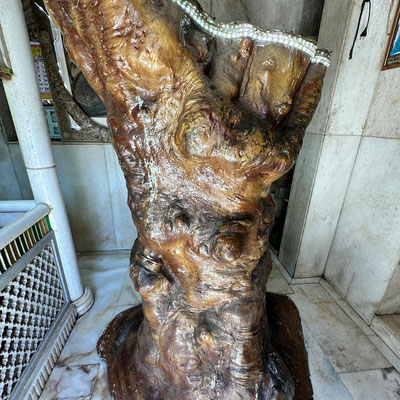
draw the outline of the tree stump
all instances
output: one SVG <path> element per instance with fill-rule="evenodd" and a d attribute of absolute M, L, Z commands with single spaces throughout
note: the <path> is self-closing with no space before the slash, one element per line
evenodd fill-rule
<path fill-rule="evenodd" d="M 319 101 L 326 66 L 298 47 L 274 42 L 260 43 L 249 38 L 215 40 L 191 21 L 174 0 L 47 0 L 45 5 L 63 33 L 70 58 L 77 64 L 106 105 L 113 144 L 126 179 L 128 190 L 128 202 L 138 234 L 131 256 L 130 275 L 143 300 L 142 306 L 124 312 L 111 323 L 98 344 L 99 353 L 107 360 L 111 388 L 116 399 L 214 400 L 311 398 L 307 363 L 298 315 L 284 298 L 281 309 L 276 300 L 267 301 L 265 289 L 272 265 L 268 251 L 268 236 L 274 214 L 274 203 L 269 194 L 270 184 L 291 169 L 301 147 L 303 136 Z M 289 315 L 293 315 L 293 327 L 283 327 L 279 320 L 281 313 L 284 321 L 290 325 Z M 273 321 L 268 321 L 267 311 L 271 301 L 274 308 Z M 291 362 L 289 342 L 293 344 L 292 352 L 303 356 Z M 286 354 L 287 366 L 272 346 Z"/>

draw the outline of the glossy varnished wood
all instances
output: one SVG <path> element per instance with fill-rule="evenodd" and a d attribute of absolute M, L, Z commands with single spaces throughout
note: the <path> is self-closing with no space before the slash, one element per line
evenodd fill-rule
<path fill-rule="evenodd" d="M 175 4 L 168 0 L 46 0 L 47 8 L 62 30 L 70 57 L 84 72 L 89 82 L 106 104 L 113 143 L 126 179 L 129 195 L 128 202 L 139 234 L 131 258 L 131 277 L 143 300 L 143 306 L 122 316 L 107 332 L 100 343 L 100 352 L 109 362 L 111 387 L 117 399 L 180 399 L 185 400 L 220 399 L 290 399 L 294 397 L 295 385 L 288 368 L 273 348 L 274 340 L 268 334 L 265 289 L 272 262 L 267 251 L 268 236 L 274 213 L 274 204 L 269 193 L 270 185 L 292 167 L 301 147 L 304 131 L 311 119 L 319 100 L 326 67 L 311 63 L 308 55 L 276 43 L 260 47 L 248 39 L 235 42 L 216 43 L 194 27 Z M 129 341 L 117 339 L 122 332 Z M 282 331 L 272 329 L 271 334 L 281 335 Z"/>

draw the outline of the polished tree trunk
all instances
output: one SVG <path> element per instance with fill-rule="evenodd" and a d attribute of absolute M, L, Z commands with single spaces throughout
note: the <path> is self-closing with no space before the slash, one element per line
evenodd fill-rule
<path fill-rule="evenodd" d="M 246 38 L 236 41 L 216 41 L 197 28 L 171 0 L 46 0 L 47 8 L 62 30 L 70 57 L 82 70 L 107 107 L 114 146 L 126 179 L 129 195 L 128 202 L 139 235 L 132 251 L 130 273 L 136 289 L 142 295 L 143 305 L 118 316 L 103 336 L 99 349 L 108 362 L 111 387 L 117 399 L 180 399 L 185 400 L 218 399 L 293 399 L 295 385 L 285 364 L 272 347 L 267 322 L 265 287 L 271 268 L 271 261 L 267 250 L 269 230 L 273 221 L 274 203 L 269 193 L 270 185 L 292 167 L 301 147 L 304 131 L 311 119 L 319 100 L 325 66 L 311 62 L 310 56 L 296 49 L 273 43 L 261 46 Z"/>

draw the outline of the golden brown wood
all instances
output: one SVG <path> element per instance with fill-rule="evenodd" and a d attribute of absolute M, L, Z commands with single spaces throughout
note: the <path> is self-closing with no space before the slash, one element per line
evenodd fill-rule
<path fill-rule="evenodd" d="M 129 195 L 128 203 L 139 234 L 131 258 L 131 277 L 143 300 L 143 305 L 122 315 L 108 328 L 99 345 L 100 354 L 108 360 L 111 387 L 117 399 L 180 399 L 184 400 L 221 399 L 293 399 L 295 386 L 286 366 L 272 347 L 267 325 L 265 287 L 271 268 L 271 261 L 267 250 L 269 229 L 274 216 L 274 203 L 269 194 L 269 186 L 292 167 L 300 149 L 304 133 L 319 101 L 325 67 L 319 64 L 311 64 L 308 55 L 275 43 L 260 47 L 248 39 L 216 44 L 193 26 L 176 5 L 168 0 L 47 0 L 47 8 L 62 30 L 71 59 L 82 69 L 88 80 L 107 106 L 114 146 L 126 179 Z"/>

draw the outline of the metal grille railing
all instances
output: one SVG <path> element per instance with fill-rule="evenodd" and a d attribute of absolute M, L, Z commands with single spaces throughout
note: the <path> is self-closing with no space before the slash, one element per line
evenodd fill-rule
<path fill-rule="evenodd" d="M 51 228 L 47 215 L 50 210 L 46 205 L 40 205 L 19 219 L 0 230 L 0 399 L 5 400 L 28 398 L 37 399 L 50 371 L 39 371 L 43 364 L 51 369 L 61 348 L 72 327 L 77 312 L 71 303 L 65 283 L 58 256 L 54 233 Z M 51 342 L 57 343 L 57 351 L 52 350 Z M 39 378 L 32 380 L 34 371 L 38 371 Z M 33 389 L 28 389 L 24 383 L 29 380 Z M 41 361 L 46 351 L 50 354 L 45 361 Z M 63 324 L 61 336 L 58 331 Z"/>
<path fill-rule="evenodd" d="M 48 244 L 27 266 L 0 294 L 0 307 L 1 311 L 0 320 L 0 360 L 1 364 L 0 387 L 1 399 L 7 399 L 39 345 L 66 301 L 58 273 L 52 248 Z"/>
<path fill-rule="evenodd" d="M 48 233 L 51 229 L 50 223 L 47 215 L 46 216 L 33 225 L 3 248 L 0 251 L 0 275 L 4 273 L 7 270 L 30 249 Z"/>

